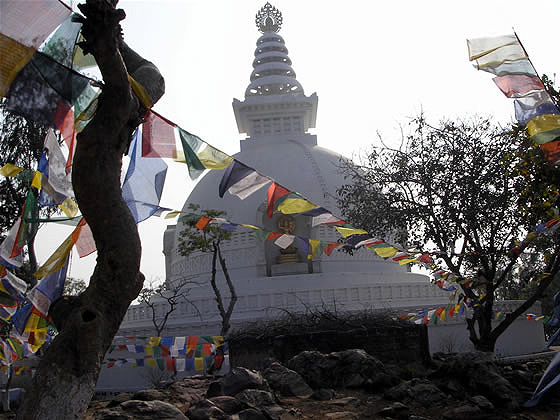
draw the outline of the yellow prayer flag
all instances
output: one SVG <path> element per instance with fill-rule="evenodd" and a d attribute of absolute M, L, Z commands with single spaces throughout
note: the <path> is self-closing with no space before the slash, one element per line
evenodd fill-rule
<path fill-rule="evenodd" d="M 197 156 L 205 168 L 212 169 L 226 169 L 234 158 L 220 151 L 209 145 L 205 149 L 198 153 L 197 152 Z"/>
<path fill-rule="evenodd" d="M 156 367 L 156 361 L 153 359 L 148 359 L 147 358 L 146 363 L 149 367 Z"/>
<path fill-rule="evenodd" d="M 396 248 L 392 247 L 386 247 L 384 248 L 375 248 L 375 251 L 377 255 L 383 258 L 393 257 L 398 251 Z"/>
<path fill-rule="evenodd" d="M 202 357 L 196 357 L 194 360 L 194 367 L 196 371 L 203 371 L 204 369 L 204 361 Z"/>
<path fill-rule="evenodd" d="M 170 219 L 178 216 L 179 215 L 185 213 L 182 211 L 171 211 L 165 215 L 164 219 Z"/>
<path fill-rule="evenodd" d="M 345 238 L 352 235 L 359 234 L 367 234 L 368 232 L 364 230 L 360 229 L 352 228 L 345 227 L 335 226 L 335 229 Z"/>
<path fill-rule="evenodd" d="M 278 206 L 278 210 L 284 214 L 291 214 L 302 213 L 320 207 L 304 199 L 298 198 L 287 198 Z"/>
<path fill-rule="evenodd" d="M 417 262 L 418 260 L 418 258 L 405 258 L 398 261 L 399 265 L 405 265 L 413 262 Z"/>
<path fill-rule="evenodd" d="M 62 203 L 57 206 L 61 209 L 62 209 L 65 214 L 68 218 L 72 218 L 76 216 L 79 210 L 78 206 L 77 205 L 74 200 L 73 200 L 69 197 L 67 197 Z"/>
<path fill-rule="evenodd" d="M 260 230 L 260 228 L 256 226 L 248 224 L 241 224 L 239 225 L 247 228 L 250 228 L 256 230 Z"/>
<path fill-rule="evenodd" d="M 34 54 L 35 50 L 20 43 L 0 33 L 0 56 L 3 58 L 0 61 L 0 97 L 4 97 L 6 94 L 10 85 L 13 81 L 21 69 L 27 64 Z"/>
<path fill-rule="evenodd" d="M 222 336 L 213 336 L 212 338 L 215 345 L 218 347 L 222 346 L 224 343 L 224 337 Z"/>
<path fill-rule="evenodd" d="M 39 269 L 33 274 L 36 278 L 40 279 L 59 270 L 66 263 L 66 258 L 74 245 L 74 241 L 71 234 L 59 247 Z"/>
<path fill-rule="evenodd" d="M 316 254 L 318 248 L 320 244 L 320 240 L 309 239 L 309 243 L 311 248 L 311 251 L 309 255 L 308 254 L 308 259 L 312 259 Z"/>
<path fill-rule="evenodd" d="M 445 321 L 446 317 L 446 310 L 443 310 L 440 315 L 439 317 L 440 321 Z"/>
<path fill-rule="evenodd" d="M 145 107 L 149 109 L 152 105 L 151 103 L 151 99 L 148 94 L 145 88 L 138 82 L 129 75 L 128 74 L 128 78 L 132 89 L 134 93 Z"/>
<path fill-rule="evenodd" d="M 20 172 L 24 170 L 24 168 L 22 168 L 10 163 L 6 163 L 1 169 L 0 167 L 0 175 L 7 177 L 13 177 L 20 173 Z"/>
<path fill-rule="evenodd" d="M 153 347 L 150 345 L 146 345 L 144 348 L 145 354 L 148 356 L 153 356 Z"/>
<path fill-rule="evenodd" d="M 159 346 L 159 345 L 161 341 L 161 337 L 150 337 L 149 340 L 149 345 L 153 347 Z"/>
<path fill-rule="evenodd" d="M 534 117 L 527 125 L 527 130 L 530 137 L 538 144 L 543 144 L 553 140 L 560 135 L 560 115 L 545 114 Z"/>
<path fill-rule="evenodd" d="M 41 172 L 37 171 L 35 171 L 34 177 L 33 177 L 31 185 L 39 190 L 42 188 L 42 184 L 41 179 L 42 181 L 42 176 Z"/>

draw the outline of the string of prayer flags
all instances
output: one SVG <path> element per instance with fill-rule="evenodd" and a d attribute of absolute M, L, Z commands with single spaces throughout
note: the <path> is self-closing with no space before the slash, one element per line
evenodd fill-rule
<path fill-rule="evenodd" d="M 0 264 L 10 268 L 15 268 L 20 267 L 23 263 L 22 249 L 18 245 L 18 238 L 22 221 L 22 217 L 20 216 L 8 232 L 7 235 L 0 245 Z"/>
<path fill-rule="evenodd" d="M 205 169 L 225 169 L 229 166 L 233 159 L 232 157 L 211 146 L 202 140 L 197 136 L 188 132 L 182 128 L 178 128 L 180 138 L 183 150 L 183 155 L 178 157 L 177 160 L 186 162 L 189 169 L 189 174 L 192 180 L 196 180 Z"/>
<path fill-rule="evenodd" d="M 321 224 L 333 224 L 342 225 L 346 224 L 346 222 L 333 215 L 329 211 L 322 207 L 318 207 L 310 210 L 306 212 L 302 213 L 302 215 L 312 217 L 312 228 Z"/>
<path fill-rule="evenodd" d="M 226 169 L 219 185 L 219 196 L 223 198 L 226 191 L 233 195 L 235 195 L 243 200 L 273 180 L 260 174 L 257 171 L 234 159 Z"/>
<path fill-rule="evenodd" d="M 337 231 L 345 238 L 346 238 L 352 235 L 363 234 L 368 234 L 368 232 L 362 229 L 357 229 L 352 227 L 334 226 Z"/>
<path fill-rule="evenodd" d="M 140 223 L 150 217 L 159 209 L 159 205 L 161 198 L 167 171 L 167 165 L 162 159 L 144 158 L 142 157 L 139 131 L 137 129 L 133 135 L 130 147 L 129 155 L 131 158 L 122 188 L 122 195 L 124 200 L 127 204 L 136 223 Z"/>
<path fill-rule="evenodd" d="M 26 299 L 24 295 L 27 289 L 27 284 L 26 282 L 7 270 L 3 265 L 0 265 L 0 306 L 13 306 L 13 302 L 20 302 Z"/>
<path fill-rule="evenodd" d="M 539 144 L 547 161 L 552 164 L 557 164 L 560 159 L 560 124 L 559 119 L 560 111 L 557 105 L 546 91 L 543 83 L 529 59 L 516 34 L 498 37 L 467 40 L 469 51 L 469 60 L 474 61 L 477 69 L 488 71 L 497 75 L 493 80 L 503 93 L 508 97 L 518 98 L 514 101 L 515 116 L 518 122 L 523 125 L 527 125 L 527 130 L 530 137 L 535 143 Z"/>

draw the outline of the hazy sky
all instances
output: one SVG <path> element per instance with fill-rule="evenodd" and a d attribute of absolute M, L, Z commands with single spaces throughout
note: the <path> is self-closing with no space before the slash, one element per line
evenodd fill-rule
<path fill-rule="evenodd" d="M 554 23 L 560 15 L 560 1 L 542 1 L 536 9 L 524 1 L 422 1 L 379 2 L 368 0 L 327 1 L 323 0 L 278 0 L 270 3 L 282 12 L 284 21 L 280 33 L 286 42 L 295 72 L 307 95 L 316 92 L 319 98 L 316 133 L 319 145 L 350 157 L 375 141 L 378 131 L 386 140 L 399 139 L 399 129 L 422 110 L 428 119 L 435 122 L 443 117 L 467 117 L 473 114 L 492 114 L 500 122 L 507 123 L 513 119 L 513 103 L 496 88 L 490 74 L 475 70 L 467 59 L 466 38 L 511 34 L 514 27 L 538 72 L 553 76 L 560 68 Z M 123 24 L 125 39 L 131 47 L 158 66 L 166 80 L 166 93 L 153 109 L 230 155 L 239 151 L 239 140 L 245 136 L 238 133 L 231 105 L 233 98 L 243 100 L 251 71 L 258 32 L 254 22 L 256 13 L 266 1 L 244 0 L 233 1 L 171 0 L 121 0 L 119 6 L 126 11 L 127 17 Z M 139 225 L 143 248 L 142 269 L 147 278 L 164 276 L 162 236 L 168 221 L 153 217 Z M 185 167 L 170 162 L 162 205 L 180 209 L 192 187 Z M 70 232 L 72 228 L 51 226 L 41 229 L 38 239 L 40 262 L 44 261 Z M 69 275 L 88 279 L 95 263 L 95 254 L 80 260 L 75 253 Z"/>

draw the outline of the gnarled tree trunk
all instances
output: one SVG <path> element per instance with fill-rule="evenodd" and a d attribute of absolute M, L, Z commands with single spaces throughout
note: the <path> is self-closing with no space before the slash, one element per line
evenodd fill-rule
<path fill-rule="evenodd" d="M 86 291 L 78 297 L 61 300 L 52 305 L 50 313 L 59 331 L 58 335 L 48 348 L 39 366 L 31 388 L 26 394 L 23 406 L 17 417 L 24 420 L 38 419 L 80 419 L 84 414 L 94 391 L 103 358 L 117 331 L 129 305 L 142 289 L 143 275 L 139 272 L 141 248 L 137 227 L 121 194 L 120 180 L 122 157 L 127 148 L 133 131 L 140 121 L 144 110 L 130 89 L 127 72 L 134 75 L 132 67 L 142 66 L 135 55 L 132 65 L 127 68 L 130 51 L 121 41 L 119 21 L 124 18 L 124 12 L 114 8 L 115 1 L 89 0 L 80 9 L 85 16 L 82 31 L 85 38 L 84 51 L 93 54 L 100 68 L 105 83 L 94 117 L 78 137 L 73 169 L 73 184 L 77 202 L 92 231 L 98 251 L 97 264 Z M 163 79 L 153 64 L 147 62 L 153 67 L 143 74 L 142 84 L 148 84 L 146 75 L 152 74 L 155 85 L 145 89 L 150 93 L 158 90 L 161 95 L 152 95 L 152 101 L 158 100 L 163 92 Z"/>

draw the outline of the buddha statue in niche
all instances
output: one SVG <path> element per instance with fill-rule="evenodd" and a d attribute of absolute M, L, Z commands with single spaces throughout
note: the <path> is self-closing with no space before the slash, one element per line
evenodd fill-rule
<path fill-rule="evenodd" d="M 297 248 L 291 245 L 284 249 L 280 249 L 280 254 L 276 259 L 276 264 L 299 263 L 299 256 L 297 253 Z M 287 215 L 282 214 L 277 221 L 277 227 L 280 232 L 286 234 L 293 235 L 296 227 L 296 221 L 294 217 Z"/>

